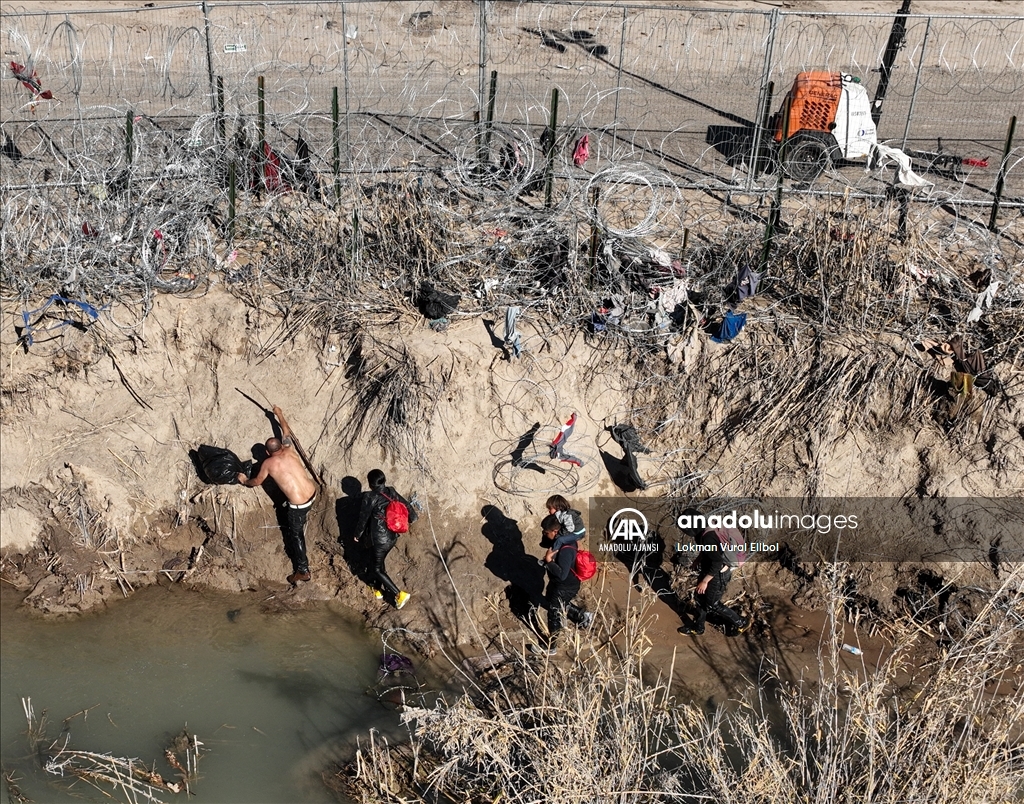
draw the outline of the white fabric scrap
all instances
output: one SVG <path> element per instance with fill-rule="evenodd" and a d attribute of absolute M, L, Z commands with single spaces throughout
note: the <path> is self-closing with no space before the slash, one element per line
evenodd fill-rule
<path fill-rule="evenodd" d="M 898 185 L 909 188 L 922 188 L 934 186 L 934 182 L 928 181 L 914 172 L 911 168 L 911 157 L 899 149 L 890 147 L 876 142 L 873 146 L 876 150 L 878 155 L 877 164 L 879 168 L 885 166 L 890 160 L 895 162 L 898 167 Z"/>
<path fill-rule="evenodd" d="M 982 314 L 983 308 L 991 308 L 993 302 L 999 286 L 1000 282 L 997 280 L 991 282 L 987 288 L 977 297 L 975 306 L 967 316 L 967 323 L 973 323 L 979 320 Z"/>
<path fill-rule="evenodd" d="M 672 262 L 672 258 L 670 254 L 663 249 L 656 247 L 648 247 L 648 253 L 650 261 L 663 267 L 670 267 Z"/>

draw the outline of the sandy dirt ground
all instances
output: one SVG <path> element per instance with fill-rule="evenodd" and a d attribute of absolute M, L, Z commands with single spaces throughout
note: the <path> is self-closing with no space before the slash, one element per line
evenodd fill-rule
<path fill-rule="evenodd" d="M 538 600 L 542 589 L 538 527 L 546 494 L 522 496 L 497 490 L 492 475 L 533 420 L 553 427 L 567 411 L 579 411 L 576 444 L 595 453 L 602 431 L 631 402 L 593 373 L 593 347 L 580 337 L 544 341 L 524 326 L 525 343 L 542 346 L 519 362 L 504 361 L 481 317 L 467 316 L 439 334 L 413 313 L 383 336 L 401 340 L 428 370 L 445 377 L 418 465 L 383 457 L 378 444 L 363 440 L 351 451 L 342 446 L 353 411 L 351 388 L 332 339 L 308 332 L 282 339 L 278 324 L 215 285 L 200 299 L 159 296 L 133 336 L 125 338 L 107 321 L 82 332 L 67 326 L 56 341 L 40 343 L 26 353 L 13 342 L 11 305 L 4 309 L 2 443 L 2 580 L 26 593 L 25 605 L 51 616 L 90 610 L 152 582 L 235 591 L 283 608 L 334 598 L 363 613 L 370 626 L 409 628 L 410 641 L 429 654 L 439 643 L 472 653 L 483 649 L 496 624 L 532 638 L 509 608 L 512 583 Z M 745 640 L 729 640 L 715 631 L 698 641 L 675 633 L 680 617 L 644 583 L 632 588 L 624 567 L 611 564 L 585 586 L 585 602 L 613 626 L 627 604 L 649 605 L 653 662 L 671 662 L 675 650 L 679 672 L 723 692 L 730 678 L 756 668 L 759 656 L 784 654 L 796 673 L 815 663 L 822 624 L 818 598 L 778 564 L 746 569 L 729 592 L 759 623 Z M 315 505 L 306 531 L 313 581 L 292 589 L 284 580 L 290 571 L 271 500 L 262 489 L 205 485 L 188 454 L 202 443 L 231 448 L 243 458 L 272 433 L 261 410 L 239 391 L 281 405 L 326 485 Z M 828 493 L 897 496 L 927 486 L 956 493 L 968 475 L 976 492 L 1001 494 L 1012 480 L 984 452 L 974 456 L 957 453 L 935 427 L 891 435 L 883 447 L 871 433 L 856 433 L 815 458 L 831 467 Z M 351 540 L 359 490 L 374 467 L 381 467 L 399 490 L 422 501 L 423 515 L 388 558 L 389 572 L 414 598 L 401 612 L 376 600 L 358 576 L 361 558 Z M 600 460 L 586 466 L 592 495 L 618 494 Z M 798 471 L 781 473 L 766 494 L 796 494 L 806 479 Z M 1019 404 L 1005 424 L 1001 452 L 1019 466 L 1020 456 L 1008 455 L 1022 415 Z M 879 578 L 873 593 L 888 609 L 898 576 Z M 684 598 L 694 579 L 665 563 L 664 570 Z M 738 442 L 719 465 L 741 465 L 746 445 Z M 985 583 L 962 564 L 951 581 Z M 849 627 L 870 651 L 883 651 L 885 644 Z M 737 493 L 742 481 L 723 479 L 722 493 Z M 648 461 L 640 467 L 652 479 L 657 464 Z M 694 434 L 708 424 L 693 416 Z"/>
<path fill-rule="evenodd" d="M 417 460 L 394 460 L 370 437 L 345 446 L 355 407 L 339 345 L 327 333 L 284 331 L 282 323 L 214 284 L 202 298 L 155 297 L 151 311 L 119 305 L 87 332 L 69 327 L 25 353 L 13 333 L 23 308 L 7 303 L 3 308 L 0 521 L 2 581 L 26 593 L 25 604 L 44 614 L 59 615 L 96 609 L 146 583 L 173 583 L 235 591 L 283 608 L 336 598 L 364 614 L 370 626 L 408 628 L 411 641 L 426 651 L 439 642 L 473 653 L 487 646 L 483 635 L 497 623 L 530 637 L 510 611 L 507 592 L 512 583 L 540 595 L 538 528 L 546 491 L 524 496 L 501 491 L 494 483 L 495 468 L 534 421 L 550 429 L 573 410 L 581 416 L 575 437 L 596 457 L 603 430 L 632 405 L 615 376 L 623 370 L 611 361 L 595 376 L 595 347 L 574 334 L 549 338 L 527 321 L 524 331 L 530 349 L 524 361 L 505 362 L 480 317 L 456 318 L 448 330 L 437 334 L 412 312 L 378 338 L 406 345 L 435 396 Z M 746 461 L 776 461 L 781 470 L 762 494 L 801 496 L 810 472 L 820 472 L 818 493 L 898 496 L 924 491 L 950 496 L 1019 493 L 1024 417 L 1019 398 L 997 427 L 990 443 L 971 450 L 956 449 L 938 428 L 923 425 L 884 435 L 854 429 L 833 445 L 810 445 L 789 455 L 756 455 L 741 437 L 719 455 L 720 493 L 744 493 L 738 478 Z M 631 600 L 650 606 L 653 663 L 676 665 L 694 695 L 721 695 L 738 675 L 753 679 L 763 656 L 784 657 L 795 676 L 815 666 L 823 621 L 813 594 L 777 565 L 749 569 L 729 592 L 759 617 L 749 637 L 731 641 L 714 631 L 699 641 L 677 634 L 678 616 L 647 587 L 633 588 L 623 568 L 611 566 L 588 584 L 583 597 L 610 624 Z M 230 448 L 243 457 L 272 433 L 260 409 L 237 390 L 283 408 L 325 484 L 311 514 L 307 534 L 313 581 L 292 589 L 285 581 L 288 565 L 271 501 L 264 490 L 202 484 L 188 453 L 203 443 Z M 424 515 L 389 557 L 389 572 L 414 598 L 402 612 L 376 601 L 358 575 L 361 560 L 351 540 L 355 501 L 368 471 L 378 466 L 401 492 L 421 500 Z M 708 7 L 779 7 L 787 10 L 889 12 L 897 3 L 777 2 L 709 2 Z M 914 13 L 1019 14 L 1019 4 L 994 0 L 965 3 L 914 2 Z M 724 404 L 683 400 L 692 433 L 698 434 L 729 413 Z M 572 499 L 584 508 L 586 496 L 618 493 L 599 459 L 584 467 L 584 491 Z M 890 607 L 898 576 L 876 579 L 875 598 Z M 886 648 L 884 639 L 853 631 L 873 660 Z M 961 566 L 949 569 L 961 583 L 990 581 Z M 68 4 L 37 1 L 16 4 L 27 10 L 55 10 Z M 684 597 L 693 580 L 664 566 Z M 717 345 L 706 344 L 701 359 L 715 361 Z M 109 9 L 136 8 L 141 4 L 108 2 Z"/>

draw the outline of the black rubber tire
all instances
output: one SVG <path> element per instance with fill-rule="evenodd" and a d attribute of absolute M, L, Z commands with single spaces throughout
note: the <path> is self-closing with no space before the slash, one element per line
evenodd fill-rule
<path fill-rule="evenodd" d="M 786 174 L 795 181 L 802 182 L 811 182 L 821 174 L 830 164 L 829 147 L 822 139 L 804 134 L 798 134 L 785 145 L 784 165 Z"/>

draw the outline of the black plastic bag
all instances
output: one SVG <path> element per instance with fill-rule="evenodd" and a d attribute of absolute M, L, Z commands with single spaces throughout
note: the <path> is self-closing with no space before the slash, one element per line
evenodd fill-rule
<path fill-rule="evenodd" d="M 205 482 L 213 484 L 238 484 L 237 474 L 242 473 L 247 477 L 251 477 L 253 464 L 252 460 L 243 462 L 235 453 L 228 449 L 203 444 L 194 451 L 196 467 L 201 479 Z"/>
<path fill-rule="evenodd" d="M 420 310 L 427 319 L 434 320 L 439 319 L 457 311 L 461 299 L 460 295 L 445 293 L 434 288 L 430 282 L 424 281 L 420 286 L 417 303 Z"/>

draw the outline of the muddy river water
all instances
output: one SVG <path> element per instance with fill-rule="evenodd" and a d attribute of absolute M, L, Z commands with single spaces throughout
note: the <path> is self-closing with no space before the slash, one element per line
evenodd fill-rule
<path fill-rule="evenodd" d="M 176 775 L 163 759 L 163 751 L 184 728 L 204 744 L 194 787 L 199 801 L 231 803 L 335 801 L 320 782 L 320 772 L 330 759 L 350 753 L 356 737 L 373 727 L 400 734 L 397 715 L 371 695 L 382 647 L 380 638 L 367 632 L 350 612 L 324 603 L 310 610 L 268 614 L 259 605 L 230 595 L 151 586 L 101 612 L 59 622 L 42 621 L 18 608 L 19 597 L 5 588 L 2 593 L 0 640 L 0 746 L 4 774 L 14 776 L 23 795 L 36 802 L 111 801 L 89 785 L 44 774 L 29 751 L 22 699 L 29 699 L 37 716 L 46 709 L 50 739 L 61 737 L 62 720 L 79 713 L 68 722 L 69 748 L 141 759 L 172 780 Z M 164 791 L 161 801 L 185 799 Z M 116 802 L 126 794 L 107 788 Z"/>

